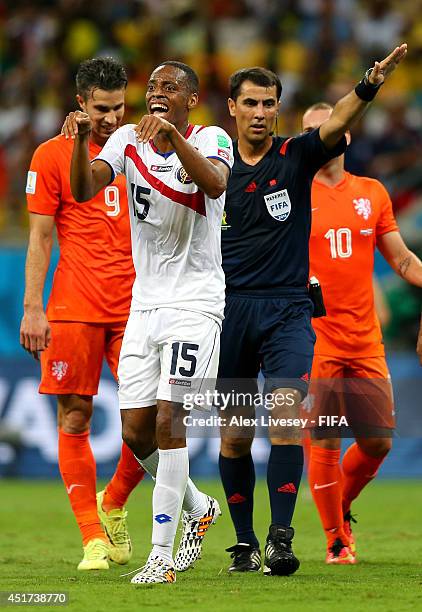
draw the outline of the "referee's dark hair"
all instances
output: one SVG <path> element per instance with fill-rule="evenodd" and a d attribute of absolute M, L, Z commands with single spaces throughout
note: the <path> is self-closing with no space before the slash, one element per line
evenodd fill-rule
<path fill-rule="evenodd" d="M 229 97 L 234 100 L 239 96 L 242 84 L 247 80 L 259 86 L 268 88 L 269 87 L 276 86 L 277 101 L 279 100 L 282 92 L 282 87 L 280 79 L 274 72 L 262 67 L 251 67 L 249 68 L 244 68 L 237 71 L 230 76 L 229 83 Z"/>
<path fill-rule="evenodd" d="M 101 89 L 107 91 L 114 91 L 126 88 L 128 81 L 125 69 L 121 63 L 111 57 L 99 57 L 81 62 L 76 75 L 76 83 L 77 93 L 86 101 L 92 89 Z"/>
<path fill-rule="evenodd" d="M 184 72 L 186 76 L 186 80 L 188 85 L 189 93 L 199 93 L 199 80 L 197 75 L 195 71 L 188 65 L 182 62 L 171 60 L 165 61 L 159 64 L 154 70 L 162 66 L 166 66 L 166 65 L 175 67 Z"/>

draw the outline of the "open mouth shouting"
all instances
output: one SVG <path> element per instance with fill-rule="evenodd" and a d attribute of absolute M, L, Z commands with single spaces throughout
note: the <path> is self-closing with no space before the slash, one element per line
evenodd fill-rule
<path fill-rule="evenodd" d="M 169 107 L 166 103 L 162 102 L 155 102 L 155 101 L 149 103 L 149 110 L 150 114 L 164 115 L 164 114 L 168 113 L 169 109 Z"/>

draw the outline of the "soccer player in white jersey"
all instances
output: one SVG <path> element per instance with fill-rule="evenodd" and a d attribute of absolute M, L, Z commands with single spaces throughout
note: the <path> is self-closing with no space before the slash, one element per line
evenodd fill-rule
<path fill-rule="evenodd" d="M 136 273 L 131 310 L 124 337 L 119 364 L 119 400 L 122 418 L 123 438 L 145 468 L 156 480 L 153 496 L 152 551 L 145 566 L 131 579 L 135 583 L 175 582 L 175 569 L 186 570 L 199 555 L 203 535 L 220 513 L 218 502 L 198 491 L 188 477 L 189 466 L 182 406 L 184 394 L 200 392 L 216 378 L 219 355 L 219 338 L 224 306 L 224 275 L 221 267 L 220 230 L 227 182 L 233 161 L 232 144 L 228 135 L 220 128 L 189 125 L 189 111 L 198 104 L 198 79 L 193 70 L 185 64 L 171 61 L 160 64 L 153 72 L 148 82 L 146 98 L 147 112 L 138 125 L 126 125 L 111 135 L 100 155 L 90 164 L 87 145 L 91 124 L 88 116 L 78 111 L 67 116 L 63 129 L 65 136 L 75 138 L 71 172 L 72 193 L 78 202 L 88 201 L 120 172 L 126 175 L 131 218 L 132 250 Z M 184 510 L 182 539 L 174 561 L 172 548 L 183 501 Z"/>

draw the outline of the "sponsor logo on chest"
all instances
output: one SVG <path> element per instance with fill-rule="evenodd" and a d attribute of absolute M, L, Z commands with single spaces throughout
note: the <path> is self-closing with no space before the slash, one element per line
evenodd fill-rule
<path fill-rule="evenodd" d="M 173 168 L 173 166 L 171 165 L 151 165 L 150 170 L 153 172 L 170 172 Z"/>
<path fill-rule="evenodd" d="M 283 189 L 281 190 L 264 196 L 265 203 L 268 211 L 271 216 L 278 221 L 282 222 L 286 220 L 289 216 L 291 211 L 291 203 L 287 189 Z"/>

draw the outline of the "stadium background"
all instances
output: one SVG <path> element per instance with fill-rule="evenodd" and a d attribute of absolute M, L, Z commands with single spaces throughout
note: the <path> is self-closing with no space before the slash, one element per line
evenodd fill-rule
<path fill-rule="evenodd" d="M 353 140 L 347 154 L 347 169 L 357 174 L 377 177 L 388 187 L 402 233 L 409 246 L 422 257 L 422 71 L 422 1 L 352 0 L 201 0 L 114 0 L 0 1 L 0 267 L 0 476 L 57 477 L 54 403 L 49 397 L 37 395 L 38 367 L 19 347 L 19 329 L 22 307 L 27 218 L 25 196 L 26 173 L 34 148 L 42 141 L 56 134 L 66 113 L 74 108 L 74 74 L 80 60 L 99 55 L 114 55 L 123 61 L 129 72 L 126 121 L 137 121 L 144 111 L 145 82 L 151 70 L 160 61 L 171 58 L 186 61 L 198 71 L 201 83 L 200 105 L 191 118 L 193 122 L 220 125 L 235 135 L 226 108 L 228 75 L 241 66 L 261 64 L 279 72 L 283 84 L 282 111 L 278 129 L 283 136 L 299 132 L 301 112 L 308 105 L 322 99 L 332 102 L 351 89 L 374 60 L 383 58 L 397 43 L 405 41 L 410 45 L 407 58 L 380 93 L 370 112 L 353 131 Z M 377 257 L 376 272 L 392 312 L 385 336 L 402 433 L 381 471 L 384 476 L 422 476 L 422 429 L 418 406 L 422 392 L 422 372 L 414 353 L 422 292 L 405 284 Z M 110 474 L 118 456 L 120 424 L 114 383 L 108 373 L 104 372 L 93 425 L 93 445 L 100 477 Z M 192 474 L 216 476 L 217 439 L 191 440 Z M 258 470 L 263 470 L 269 447 L 261 438 L 254 447 Z M 47 295 L 57 255 L 55 251 L 46 289 Z"/>

